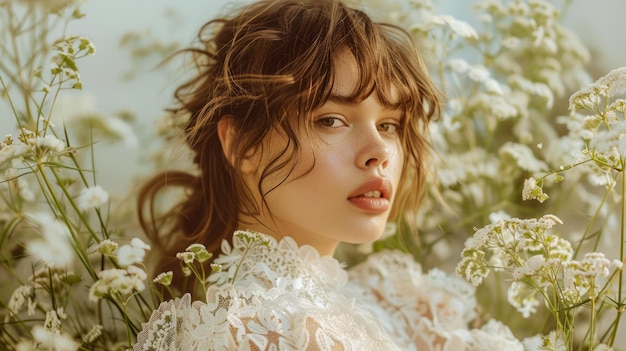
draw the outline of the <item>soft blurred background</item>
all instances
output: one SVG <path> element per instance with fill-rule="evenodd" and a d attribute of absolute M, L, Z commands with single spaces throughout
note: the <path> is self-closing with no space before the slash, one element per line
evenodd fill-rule
<path fill-rule="evenodd" d="M 135 124 L 138 140 L 111 146 L 101 145 L 96 149 L 103 155 L 98 157 L 99 181 L 104 187 L 113 191 L 123 191 L 133 176 L 142 172 L 140 155 L 147 142 L 155 139 L 155 125 L 170 101 L 179 67 L 172 64 L 157 69 L 161 56 L 153 53 L 166 49 L 173 44 L 184 46 L 190 43 L 200 26 L 210 19 L 222 13 L 227 13 L 229 8 L 245 3 L 245 1 L 221 0 L 108 0 L 87 0 L 83 7 L 86 18 L 73 24 L 69 31 L 88 36 L 96 46 L 97 54 L 81 61 L 80 66 L 84 87 L 80 93 L 86 106 L 104 114 L 113 114 L 123 111 L 132 113 L 136 118 Z M 626 28 L 623 16 L 626 11 L 626 0 L 573 0 L 564 19 L 567 27 L 575 31 L 591 51 L 590 70 L 596 78 L 615 68 L 626 65 L 626 46 L 623 38 Z M 448 14 L 472 24 L 477 22 L 471 12 L 472 0 L 433 0 L 439 14 Z M 122 38 L 135 41 L 136 46 L 152 53 L 152 57 L 138 59 L 133 57 L 141 54 L 121 45 Z M 1 123 L 13 123 L 11 115 L 5 117 L 9 121 Z M 171 158 L 179 157 L 174 153 Z"/>

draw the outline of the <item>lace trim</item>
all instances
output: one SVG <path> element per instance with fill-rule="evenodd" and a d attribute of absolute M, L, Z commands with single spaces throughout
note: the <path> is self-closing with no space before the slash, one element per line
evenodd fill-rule
<path fill-rule="evenodd" d="M 507 327 L 495 321 L 488 323 L 480 329 L 468 329 L 468 324 L 475 316 L 474 288 L 465 282 L 436 270 L 424 274 L 420 266 L 408 255 L 397 252 L 376 253 L 370 256 L 367 261 L 346 272 L 338 261 L 331 257 L 321 257 L 315 249 L 309 246 L 298 247 L 293 239 L 285 238 L 279 241 L 263 234 L 247 231 L 239 231 L 234 234 L 232 245 L 225 241 L 222 245 L 222 254 L 214 262 L 222 265 L 223 271 L 211 275 L 209 279 L 211 283 L 204 302 L 191 302 L 190 296 L 162 303 L 143 327 L 133 351 L 168 350 L 399 350 L 523 350 L 521 343 L 515 339 Z"/>

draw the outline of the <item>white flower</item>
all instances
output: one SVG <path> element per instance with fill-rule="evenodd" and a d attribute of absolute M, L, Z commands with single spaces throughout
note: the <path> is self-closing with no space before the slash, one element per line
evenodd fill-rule
<path fill-rule="evenodd" d="M 70 240 L 70 231 L 66 224 L 45 214 L 34 215 L 29 216 L 32 221 L 38 224 L 42 238 L 29 241 L 27 244 L 27 252 L 44 261 L 47 265 L 55 267 L 63 267 L 72 263 L 74 258 L 74 252 Z"/>
<path fill-rule="evenodd" d="M 501 43 L 502 46 L 509 49 L 513 49 L 517 48 L 520 44 L 521 40 L 517 37 L 511 36 L 508 37 L 503 39 Z"/>
<path fill-rule="evenodd" d="M 523 76 L 518 74 L 508 76 L 507 80 L 511 87 L 517 88 L 528 94 L 533 95 L 540 97 L 545 101 L 545 106 L 548 108 L 552 108 L 554 101 L 554 94 L 552 90 L 546 84 L 539 82 L 534 82 L 528 79 Z"/>
<path fill-rule="evenodd" d="M 474 329 L 470 330 L 473 339 L 471 345 L 468 349 L 475 350 L 495 350 L 518 351 L 524 351 L 524 346 L 520 341 L 516 339 L 509 327 L 498 321 L 491 319 L 479 329 Z"/>
<path fill-rule="evenodd" d="M 63 141 L 50 134 L 45 135 L 47 136 L 41 137 L 37 137 L 36 141 L 36 145 L 40 148 L 44 148 L 58 153 L 63 151 L 67 145 Z"/>
<path fill-rule="evenodd" d="M 99 280 L 94 283 L 90 289 L 89 294 L 89 299 L 94 302 L 96 302 L 101 298 L 107 296 L 111 296 L 115 297 L 119 295 L 125 296 L 135 292 L 139 292 L 145 290 L 145 285 L 144 281 L 147 277 L 147 274 L 140 268 L 136 266 L 129 266 L 126 270 L 120 269 L 112 269 L 104 270 L 98 273 Z"/>
<path fill-rule="evenodd" d="M 538 292 L 524 283 L 515 281 L 513 281 L 507 292 L 508 302 L 514 307 L 521 313 L 524 318 L 528 318 L 532 314 L 536 312 L 540 302 L 536 297 L 536 292 Z"/>
<path fill-rule="evenodd" d="M 509 156 L 513 158 L 516 162 L 519 167 L 524 170 L 535 173 L 544 171 L 548 168 L 546 164 L 542 161 L 537 159 L 534 155 L 532 151 L 527 145 L 512 142 L 508 142 L 502 146 L 498 152 L 500 156 Z"/>
<path fill-rule="evenodd" d="M 173 276 L 173 272 L 171 271 L 167 271 L 169 272 L 164 272 L 160 273 L 157 277 L 152 280 L 154 281 L 152 282 L 161 284 L 165 286 L 169 286 L 171 284 Z"/>
<path fill-rule="evenodd" d="M 448 62 L 448 66 L 454 71 L 460 73 L 464 73 L 469 69 L 469 65 L 466 60 L 462 59 L 450 59 Z"/>
<path fill-rule="evenodd" d="M 431 17 L 431 21 L 436 24 L 444 24 L 448 25 L 451 30 L 458 35 L 464 38 L 478 38 L 477 33 L 471 25 L 466 22 L 458 20 L 451 16 L 447 15 L 441 16 L 435 16 Z"/>
<path fill-rule="evenodd" d="M 489 215 L 489 219 L 491 223 L 495 223 L 501 220 L 506 219 L 510 219 L 511 217 L 509 214 L 501 210 L 499 211 L 490 213 Z"/>
<path fill-rule="evenodd" d="M 91 330 L 89 330 L 86 334 L 82 336 L 82 341 L 85 343 L 91 343 L 93 342 L 102 335 L 102 332 L 104 328 L 102 325 L 94 325 Z"/>
<path fill-rule="evenodd" d="M 54 332 L 46 330 L 45 327 L 37 326 L 32 329 L 32 334 L 35 341 L 40 344 L 38 349 L 60 351 L 77 351 L 80 345 L 68 335 L 64 333 L 60 332 Z"/>
<path fill-rule="evenodd" d="M 120 247 L 117 251 L 117 259 L 119 264 L 124 267 L 129 266 L 133 264 L 142 262 L 145 255 L 145 251 L 150 249 L 150 247 L 138 238 L 133 238 L 130 245 L 124 245 Z"/>
<path fill-rule="evenodd" d="M 22 285 L 15 289 L 12 294 L 10 298 L 8 303 L 8 307 L 11 312 L 16 314 L 20 312 L 26 301 L 31 299 L 31 295 L 33 291 L 33 287 L 30 285 Z"/>
<path fill-rule="evenodd" d="M 110 256 L 113 255 L 118 248 L 119 247 L 118 243 L 115 242 L 109 239 L 106 239 L 102 241 L 96 246 L 96 250 L 100 253 L 106 256 Z"/>
<path fill-rule="evenodd" d="M 626 67 L 621 67 L 611 71 L 603 77 L 597 80 L 595 84 L 601 85 L 605 85 L 609 87 L 611 96 L 616 97 L 624 97 L 626 94 Z"/>
<path fill-rule="evenodd" d="M 77 197 L 76 200 L 78 208 L 84 211 L 94 208 L 98 207 L 108 201 L 110 195 L 99 185 L 94 186 L 83 189 Z"/>
<path fill-rule="evenodd" d="M 0 165 L 4 163 L 15 159 L 27 153 L 31 148 L 27 145 L 18 140 L 14 140 L 11 135 L 7 135 L 4 140 L 0 144 Z"/>
<path fill-rule="evenodd" d="M 468 76 L 473 80 L 477 82 L 486 82 L 490 75 L 489 71 L 485 66 L 481 65 L 472 65 L 469 69 L 469 71 Z"/>
<path fill-rule="evenodd" d="M 133 238 L 131 241 L 131 246 L 145 250 L 149 250 L 151 249 L 149 245 L 142 241 L 141 239 L 137 238 Z"/>
<path fill-rule="evenodd" d="M 487 92 L 492 93 L 498 95 L 503 95 L 504 93 L 500 85 L 496 80 L 489 78 L 484 82 L 484 84 Z"/>
<path fill-rule="evenodd" d="M 524 262 L 524 264 L 520 267 L 515 268 L 512 273 L 513 280 L 519 280 L 525 277 L 532 276 L 542 268 L 546 262 L 544 255 L 534 255 Z"/>
<path fill-rule="evenodd" d="M 195 257 L 194 253 L 190 252 L 180 252 L 176 254 L 176 257 L 181 260 L 186 264 L 192 264 L 195 258 Z"/>

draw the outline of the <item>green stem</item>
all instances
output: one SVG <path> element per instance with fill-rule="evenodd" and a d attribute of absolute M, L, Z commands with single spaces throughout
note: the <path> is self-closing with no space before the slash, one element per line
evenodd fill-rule
<path fill-rule="evenodd" d="M 620 239 L 620 254 L 619 258 L 622 263 L 624 263 L 624 249 L 626 234 L 626 225 L 625 221 L 626 211 L 626 177 L 622 171 L 621 194 L 621 216 Z M 616 320 L 612 332 L 609 346 L 612 346 L 615 340 L 619 326 L 620 321 L 624 310 L 623 289 L 623 269 L 618 276 L 618 289 L 617 304 L 618 304 Z M 625 160 L 621 156 L 620 160 L 623 166 Z"/>

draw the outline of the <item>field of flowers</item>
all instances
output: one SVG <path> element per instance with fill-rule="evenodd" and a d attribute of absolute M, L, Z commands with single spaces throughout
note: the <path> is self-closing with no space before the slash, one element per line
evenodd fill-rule
<path fill-rule="evenodd" d="M 348 260 L 358 260 L 373 251 L 391 247 L 409 251 L 425 266 L 455 271 L 476 286 L 484 320 L 488 316 L 503 320 L 533 350 L 618 350 L 625 341 L 619 338 L 626 300 L 623 270 L 626 229 L 626 179 L 623 173 L 626 154 L 626 68 L 610 69 L 599 79 L 587 72 L 591 54 L 574 32 L 563 25 L 560 15 L 571 2 L 556 4 L 543 0 L 476 0 L 472 14 L 479 25 L 437 12 L 436 0 L 349 1 L 379 14 L 386 7 L 387 20 L 404 26 L 411 33 L 430 64 L 432 75 L 447 98 L 442 118 L 431 126 L 436 163 L 419 213 L 406 213 L 405 220 L 419 226 L 421 233 L 399 233 L 391 223 L 386 237 L 372 245 L 346 246 L 338 253 Z M 82 14 L 79 0 L 0 0 L 0 102 L 9 108 L 11 125 L 0 125 L 0 344 L 8 350 L 125 350 L 131 347 L 137 332 L 163 298 L 173 275 L 170 271 L 150 277 L 149 245 L 137 225 L 132 205 L 133 183 L 123 200 L 100 186 L 94 158 L 98 144 L 126 140 L 133 133 L 127 116 L 80 115 L 67 122 L 57 111 L 66 93 L 97 82 L 81 81 L 81 58 L 94 54 L 97 46 L 86 37 L 64 35 L 75 21 L 89 21 L 89 15 Z M 160 140 L 175 143 L 182 116 L 169 116 L 160 121 Z M 205 260 L 211 255 L 199 244 L 180 254 L 181 264 L 193 269 L 195 261 Z M 162 160 L 146 154 L 147 167 L 160 167 Z M 173 48 L 157 48 L 167 53 Z"/>

